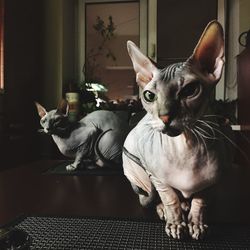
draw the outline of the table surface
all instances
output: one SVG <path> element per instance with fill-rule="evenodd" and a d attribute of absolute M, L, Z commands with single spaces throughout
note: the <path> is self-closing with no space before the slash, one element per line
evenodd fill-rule
<path fill-rule="evenodd" d="M 4 224 L 20 215 L 34 215 L 41 216 L 45 215 L 54 216 L 88 216 L 123 217 L 148 217 L 148 210 L 143 209 L 139 204 L 137 196 L 133 191 L 127 179 L 123 175 L 119 176 L 95 176 L 91 175 L 83 176 L 76 176 L 54 175 L 44 174 L 44 171 L 59 161 L 45 160 L 35 162 L 0 172 L 0 224 Z"/>
<path fill-rule="evenodd" d="M 138 201 L 138 197 L 133 191 L 128 181 L 125 176 L 95 176 L 91 175 L 81 176 L 76 176 L 54 175 L 44 174 L 45 170 L 58 163 L 58 161 L 50 160 L 42 160 L 6 170 L 0 172 L 0 225 L 3 225 L 21 215 L 50 216 L 90 216 L 132 218 L 156 218 L 155 212 L 141 207 Z M 211 222 L 222 223 L 237 223 L 250 224 L 250 189 L 249 178 L 250 180 L 249 168 L 243 167 L 236 172 L 224 183 L 224 187 L 217 190 L 214 204 L 209 209 Z"/>

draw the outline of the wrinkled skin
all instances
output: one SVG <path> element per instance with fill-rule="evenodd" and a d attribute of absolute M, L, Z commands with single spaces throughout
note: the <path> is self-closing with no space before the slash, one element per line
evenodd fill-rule
<path fill-rule="evenodd" d="M 89 114 L 78 122 L 72 123 L 68 120 L 67 114 L 63 114 L 60 110 L 54 110 L 47 112 L 41 105 L 37 103 L 38 112 L 41 118 L 40 122 L 44 132 L 52 135 L 55 142 L 61 153 L 66 156 L 74 159 L 74 162 L 66 167 L 67 171 L 72 171 L 82 167 L 86 167 L 89 165 L 93 167 L 113 166 L 118 167 L 121 165 L 121 161 L 122 147 L 128 131 L 128 122 L 120 116 L 110 111 L 96 111 Z"/>
<path fill-rule="evenodd" d="M 221 76 L 224 63 L 223 57 L 224 51 L 223 30 L 218 22 L 214 21 L 209 23 L 191 57 L 185 62 L 172 65 L 160 71 L 132 42 L 128 41 L 128 50 L 136 73 L 138 85 L 142 88 L 142 102 L 147 114 L 129 134 L 124 142 L 123 162 L 124 172 L 131 183 L 134 190 L 138 193 L 140 203 L 144 206 L 149 206 L 153 201 L 153 192 L 157 192 L 161 202 L 155 207 L 159 217 L 166 221 L 166 232 L 168 236 L 178 239 L 182 239 L 188 234 L 195 240 L 204 238 L 208 227 L 205 220 L 205 211 L 207 207 L 207 190 L 218 182 L 224 170 L 231 166 L 231 148 L 228 142 L 231 135 L 231 126 L 219 123 L 209 104 L 209 99 L 212 91 Z"/>

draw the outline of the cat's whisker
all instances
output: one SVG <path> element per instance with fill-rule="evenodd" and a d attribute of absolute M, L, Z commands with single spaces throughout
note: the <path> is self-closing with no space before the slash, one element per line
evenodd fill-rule
<path fill-rule="evenodd" d="M 228 118 L 224 116 L 220 115 L 204 115 L 201 117 L 206 119 L 203 119 L 207 122 L 208 122 L 215 125 L 219 127 L 220 125 L 216 122 L 215 121 L 207 120 L 207 119 L 211 118 L 215 119 L 213 118 L 223 120 L 225 121 L 229 119 Z"/>
<path fill-rule="evenodd" d="M 198 137 L 192 129 L 188 127 L 185 128 L 192 133 L 195 137 L 197 141 L 198 145 L 200 142 L 200 141 Z"/>
<path fill-rule="evenodd" d="M 205 122 L 204 120 L 196 120 L 199 122 L 208 127 L 212 132 L 214 137 L 215 137 L 215 133 L 213 127 Z"/>
<path fill-rule="evenodd" d="M 196 130 L 195 132 L 194 129 L 189 128 L 189 130 L 195 137 L 197 141 L 198 146 L 199 145 L 204 144 L 204 147 L 206 152 L 207 158 L 209 158 L 208 155 L 207 147 L 206 146 L 205 142 L 201 136 L 201 135 L 198 134 Z M 196 148 L 197 152 L 199 151 L 199 147 Z"/>
<path fill-rule="evenodd" d="M 197 137 L 198 135 L 201 139 L 203 143 L 204 147 L 207 157 L 208 161 L 209 160 L 209 156 L 207 146 L 205 141 L 202 135 L 198 130 L 194 129 L 193 130 L 197 133 Z"/>
<path fill-rule="evenodd" d="M 203 138 L 207 138 L 206 137 L 201 131 L 197 130 L 198 129 L 197 125 L 194 129 L 198 134 L 199 132 L 199 136 L 200 134 Z"/>
<path fill-rule="evenodd" d="M 199 130 L 201 133 L 201 130 L 204 136 L 204 138 L 211 139 L 216 140 L 214 139 L 219 139 L 217 137 L 213 136 L 205 130 L 200 127 L 196 125 L 195 128 Z M 205 132 L 206 135 L 204 135 Z"/>
<path fill-rule="evenodd" d="M 250 144 L 250 140 L 240 131 L 239 132 L 240 134 L 245 141 L 249 144 Z M 214 125 L 218 127 L 219 127 L 219 124 L 208 120 L 203 120 L 206 122 Z M 225 117 L 216 115 L 206 115 L 203 117 L 214 116 L 218 116 L 218 117 L 226 119 Z"/>
<path fill-rule="evenodd" d="M 221 131 L 217 129 L 214 128 L 215 130 L 216 131 L 223 136 L 224 136 L 224 138 L 228 140 L 238 151 L 239 149 L 239 151 L 245 158 L 249 163 L 250 161 L 246 153 L 232 140 L 226 135 Z"/>
<path fill-rule="evenodd" d="M 209 121 L 200 120 L 196 120 L 208 127 L 214 134 L 214 130 L 215 131 L 221 135 L 231 143 L 245 158 L 249 163 L 250 161 L 247 155 L 237 144 L 221 131 L 218 129 L 214 127 L 213 127 L 207 123 Z M 223 118 L 225 117 L 221 116 L 219 117 L 223 117 Z M 209 115 L 212 116 L 214 115 Z M 210 120 L 209 122 L 211 123 Z M 250 144 L 250 141 L 249 142 Z"/>
<path fill-rule="evenodd" d="M 197 133 L 199 133 L 202 138 L 206 139 L 210 139 L 210 140 L 214 138 L 212 138 L 207 136 L 202 133 L 201 131 L 197 130 L 197 126 L 196 129 Z"/>
<path fill-rule="evenodd" d="M 210 121 L 211 120 L 202 120 L 208 123 L 209 124 L 216 125 L 214 126 L 220 127 L 220 125 L 218 123 Z"/>
<path fill-rule="evenodd" d="M 195 129 L 196 128 L 200 130 L 206 134 L 211 137 L 211 134 L 207 131 L 203 129 L 197 125 L 195 125 Z"/>

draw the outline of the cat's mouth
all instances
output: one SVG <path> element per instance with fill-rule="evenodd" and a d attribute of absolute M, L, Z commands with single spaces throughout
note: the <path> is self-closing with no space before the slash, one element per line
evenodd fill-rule
<path fill-rule="evenodd" d="M 53 130 L 49 128 L 40 128 L 42 129 L 38 129 L 39 134 L 40 133 L 52 135 L 53 134 Z"/>
<path fill-rule="evenodd" d="M 172 117 L 169 115 L 161 115 L 159 117 L 162 123 L 161 131 L 163 134 L 167 134 L 169 136 L 174 137 L 180 135 L 183 131 L 179 128 L 177 120 Z"/>
<path fill-rule="evenodd" d="M 182 132 L 181 130 L 170 125 L 165 125 L 162 130 L 161 132 L 164 134 L 168 134 L 166 135 L 173 137 L 180 135 Z"/>

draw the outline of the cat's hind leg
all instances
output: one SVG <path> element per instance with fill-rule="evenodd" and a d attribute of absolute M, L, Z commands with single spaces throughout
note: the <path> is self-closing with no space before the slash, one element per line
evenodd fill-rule
<path fill-rule="evenodd" d="M 134 156 L 127 152 L 128 153 L 123 153 L 123 165 L 124 173 L 130 182 L 132 187 L 134 191 L 138 194 L 140 203 L 143 207 L 147 207 L 150 206 L 153 201 L 155 197 L 155 193 L 156 193 L 155 189 L 153 186 L 147 173 L 143 167 L 134 157 Z"/>
<path fill-rule="evenodd" d="M 125 137 L 125 133 L 123 131 L 115 130 L 110 129 L 105 131 L 100 134 L 95 143 L 95 151 L 96 157 L 97 159 L 96 164 L 101 167 L 115 167 L 117 168 L 122 167 L 122 149 Z"/>
<path fill-rule="evenodd" d="M 158 200 L 158 195 L 154 187 L 152 185 L 152 189 L 150 193 L 148 193 L 143 190 L 137 186 L 132 183 L 131 182 L 132 189 L 133 187 L 134 192 L 138 194 L 140 204 L 144 207 L 149 208 L 156 205 L 156 204 Z"/>

